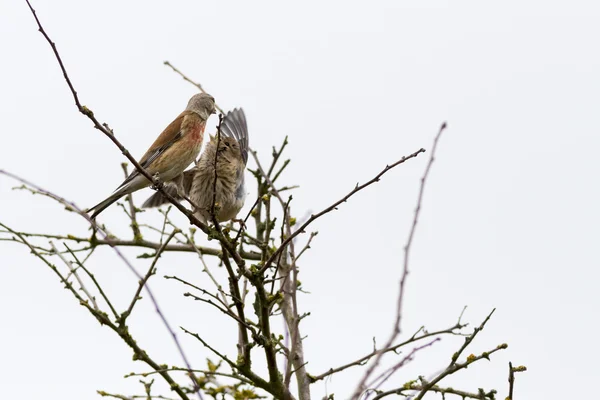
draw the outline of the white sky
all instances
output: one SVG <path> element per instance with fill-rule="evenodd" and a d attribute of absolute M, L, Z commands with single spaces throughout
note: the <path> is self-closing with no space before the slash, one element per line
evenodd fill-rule
<path fill-rule="evenodd" d="M 287 184 L 301 184 L 292 204 L 297 216 L 323 208 L 400 157 L 430 144 L 441 122 L 449 121 L 429 183 L 412 256 L 404 319 L 406 336 L 424 324 L 431 330 L 452 325 L 465 304 L 469 306 L 464 318 L 477 325 L 494 306 L 497 312 L 471 349 L 477 353 L 507 341 L 509 349 L 459 374 L 450 384 L 469 390 L 498 388 L 500 398 L 506 397 L 508 361 L 528 366 L 528 372 L 517 376 L 515 399 L 589 398 L 588 385 L 600 379 L 597 344 L 600 217 L 599 136 L 600 7 L 592 1 L 506 1 L 496 5 L 476 1 L 302 2 L 302 7 L 276 2 L 125 2 L 35 1 L 33 6 L 58 47 L 82 101 L 109 125 L 137 158 L 181 109 L 195 90 L 161 63 L 167 59 L 205 87 L 223 108 L 244 107 L 249 121 L 251 146 L 265 156 L 289 134 L 291 165 L 284 177 Z M 373 335 L 382 343 L 391 329 L 402 254 L 426 157 L 420 155 L 315 224 L 320 233 L 301 265 L 301 281 L 310 294 L 300 296 L 302 310 L 312 313 L 302 324 L 309 373 L 316 374 L 370 352 Z M 87 208 L 107 196 L 122 180 L 120 152 L 77 111 L 51 50 L 38 31 L 24 1 L 0 3 L 0 109 L 2 136 L 0 167 L 21 175 Z M 122 379 L 124 373 L 148 370 L 140 363 L 131 362 L 131 351 L 109 330 L 100 326 L 62 287 L 53 273 L 18 244 L 0 242 L 0 394 L 2 398 L 96 399 L 95 389 L 128 394 L 141 391 L 136 378 Z M 151 283 L 174 326 L 183 325 L 204 335 L 230 354 L 234 354 L 235 327 L 213 311 L 182 298 L 180 287 L 159 277 L 174 272 L 206 282 L 193 255 L 166 255 L 159 263 L 159 274 Z M 88 234 L 84 223 L 48 200 L 10 189 L 16 183 L 0 176 L 0 221 L 24 231 Z M 146 299 L 131 322 L 134 333 L 158 360 L 180 362 L 172 343 Z M 135 290 L 136 280 L 108 249 L 100 249 L 90 264 L 115 298 L 126 304 Z M 440 370 L 462 340 L 447 337 L 399 373 L 392 386 Z M 363 371 L 355 369 L 314 385 L 314 400 L 332 392 L 344 400 Z M 130 232 L 118 207 L 111 207 L 100 218 L 127 238 Z M 198 342 L 181 338 L 196 367 L 210 354 Z M 145 221 L 159 221 L 157 211 L 143 214 Z M 149 265 L 129 253 L 141 271 Z M 148 190 L 135 195 L 139 202 L 152 192 Z"/>

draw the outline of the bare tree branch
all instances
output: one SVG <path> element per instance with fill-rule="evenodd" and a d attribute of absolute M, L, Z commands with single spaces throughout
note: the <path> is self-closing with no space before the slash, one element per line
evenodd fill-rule
<path fill-rule="evenodd" d="M 382 175 L 397 166 L 417 156 L 421 153 L 425 152 L 425 149 L 421 148 L 415 152 L 402 158 L 394 163 L 385 167 L 381 172 L 372 179 L 364 184 L 358 185 L 342 198 L 316 214 L 313 214 L 304 224 L 288 237 L 284 241 L 265 263 L 261 268 L 261 272 L 264 272 L 278 256 L 295 237 L 303 232 L 314 221 L 324 215 L 332 211 L 337 209 L 338 206 L 345 202 L 351 197 L 358 192 L 376 182 L 378 182 Z M 257 158 L 253 151 L 253 154 L 256 160 Z"/>
<path fill-rule="evenodd" d="M 412 225 L 409 234 L 407 242 L 404 248 L 404 258 L 402 274 L 400 281 L 396 313 L 396 317 L 392 332 L 383 348 L 389 348 L 401 332 L 401 326 L 402 309 L 405 285 L 408 274 L 408 269 L 409 255 L 417 224 L 422 202 L 424 190 L 428 175 L 435 158 L 438 142 L 441 135 L 446 128 L 447 124 L 443 122 L 434 140 L 433 147 L 423 176 L 421 179 L 420 188 Z M 363 391 L 366 389 L 366 383 L 377 367 L 385 353 L 378 353 L 372 363 L 366 371 L 356 388 L 351 399 L 358 399 Z M 377 178 L 389 169 L 388 166 Z M 415 156 L 424 149 L 419 151 L 410 156 Z M 407 159 L 406 157 L 399 161 Z"/>
<path fill-rule="evenodd" d="M 372 357 L 382 353 L 395 352 L 401 348 L 408 345 L 422 340 L 428 338 L 449 334 L 458 334 L 459 331 L 467 325 L 458 323 L 449 328 L 432 332 L 425 332 L 418 335 L 423 329 L 419 329 L 412 337 L 405 341 L 396 345 L 374 351 L 358 359 L 338 367 L 329 369 L 329 370 L 321 374 L 315 376 L 311 376 L 311 383 L 316 382 L 338 372 L 340 372 L 348 368 L 355 366 L 361 366 L 366 364 Z"/>

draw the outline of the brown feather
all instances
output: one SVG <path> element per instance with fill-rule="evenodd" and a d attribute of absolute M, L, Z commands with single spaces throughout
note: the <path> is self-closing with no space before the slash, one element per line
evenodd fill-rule
<path fill-rule="evenodd" d="M 142 165 L 154 152 L 157 149 L 169 142 L 172 141 L 177 134 L 188 125 L 201 121 L 201 117 L 195 112 L 185 110 L 169 124 L 158 137 L 139 161 Z"/>

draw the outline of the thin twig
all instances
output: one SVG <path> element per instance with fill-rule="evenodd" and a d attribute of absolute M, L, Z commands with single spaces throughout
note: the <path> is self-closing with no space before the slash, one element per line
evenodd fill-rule
<path fill-rule="evenodd" d="M 287 252 L 282 263 L 283 250 L 279 252 L 276 271 L 273 277 L 273 283 L 280 268 L 284 278 L 279 285 L 283 296 L 280 307 L 286 326 L 292 341 L 292 348 L 286 355 L 287 359 L 286 372 L 284 383 L 285 389 L 289 387 L 292 372 L 291 365 L 295 367 L 296 378 L 300 400 L 310 400 L 310 379 L 305 366 L 302 338 L 299 328 L 298 307 L 296 298 L 297 286 L 297 270 L 294 243 L 293 239 L 289 243 L 289 253 L 291 264 L 287 263 Z M 257 176 L 261 176 L 272 190 L 273 195 L 277 198 L 283 210 L 284 215 L 281 232 L 281 240 L 280 251 L 284 246 L 284 228 L 287 239 L 294 236 L 291 230 L 290 213 L 290 207 L 291 195 L 288 201 L 284 201 L 270 177 L 270 172 L 272 172 L 275 164 L 287 144 L 287 136 L 279 151 L 273 148 L 273 162 L 267 174 L 262 167 L 255 151 L 252 154 L 257 166 Z M 265 273 L 264 265 L 260 273 Z M 268 216 L 266 224 L 270 223 Z M 269 237 L 264 240 L 268 243 Z M 292 273 L 292 279 L 289 278 Z"/>
<path fill-rule="evenodd" d="M 508 379 L 509 385 L 509 392 L 508 396 L 505 400 L 514 400 L 513 393 L 514 392 L 515 374 L 517 372 L 523 372 L 527 370 L 528 369 L 524 366 L 514 367 L 513 366 L 512 362 L 509 362 L 509 375 Z"/>
<path fill-rule="evenodd" d="M 105 229 L 99 226 L 82 210 L 73 203 L 61 197 L 46 190 L 35 184 L 6 171 L 0 170 L 0 172 L 29 186 L 64 205 L 83 217 L 103 236 L 104 240 L 108 239 L 110 235 Z M 168 322 L 149 286 L 146 286 L 146 290 L 157 313 L 163 324 L 171 336 L 178 350 L 188 369 L 192 369 L 187 357 L 175 333 Z M 156 370 L 158 364 L 145 355 L 145 353 L 137 344 L 133 339 L 128 336 L 122 336 L 128 345 L 147 363 Z M 132 273 L 141 281 L 142 277 L 129 261 L 123 254 L 118 247 L 112 247 L 113 250 Z M 108 325 L 114 330 L 121 335 L 118 328 L 107 318 L 101 322 Z M 161 375 L 170 385 L 176 383 L 167 375 Z M 99 316 L 92 307 L 87 309 L 98 319 Z M 184 393 L 177 391 L 181 398 L 189 399 Z M 1 226 L 8 230 L 11 229 L 0 223 Z M 21 240 L 27 243 L 24 237 L 20 236 Z M 28 244 L 31 250 L 35 250 L 33 247 Z M 198 392 L 200 398 L 203 399 L 202 395 Z M 198 385 L 195 380 L 193 385 Z M 57 272 L 56 268 L 50 265 Z M 78 300 L 82 299 L 77 295 Z M 36 250 L 35 254 L 39 254 Z"/>
<path fill-rule="evenodd" d="M 206 375 L 212 375 L 226 377 L 238 380 L 243 383 L 250 385 L 254 384 L 249 380 L 237 374 L 232 374 L 215 371 L 205 370 L 195 370 L 192 372 L 199 373 Z M 174 367 L 167 368 L 157 371 L 153 371 L 142 373 L 130 373 L 124 376 L 126 378 L 139 376 L 141 377 L 145 377 L 159 373 L 162 371 L 175 372 L 179 371 L 182 372 L 190 372 L 184 368 Z"/>
<path fill-rule="evenodd" d="M 87 297 L 92 304 L 93 308 L 98 311 L 99 309 L 95 299 L 90 293 L 81 279 L 75 268 L 72 265 L 71 261 L 67 260 L 65 256 L 60 253 L 52 241 L 49 242 L 49 243 L 54 252 L 65 264 L 71 272 L 71 274 L 75 277 L 79 284 L 81 289 Z"/>
<path fill-rule="evenodd" d="M 98 282 L 93 274 L 86 268 L 84 264 L 88 257 L 82 261 L 80 261 L 72 250 L 68 246 L 65 242 L 63 244 L 67 250 L 72 256 L 75 260 L 79 267 L 84 270 L 84 271 L 92 281 L 102 297 L 109 307 L 115 319 L 119 319 L 119 315 L 116 310 L 112 303 L 108 298 L 104 291 Z"/>
<path fill-rule="evenodd" d="M 119 320 L 119 325 L 124 325 L 127 319 L 130 315 L 133 309 L 137 302 L 141 298 L 140 295 L 142 290 L 145 286 L 150 277 L 155 274 L 156 270 L 155 271 L 156 264 L 158 260 L 164 251 L 166 246 L 175 235 L 179 231 L 173 231 L 169 236 L 163 245 L 156 253 L 155 257 L 148 270 L 144 277 L 139 281 L 138 287 L 132 299 L 128 308 L 121 316 Z"/>
<path fill-rule="evenodd" d="M 137 212 L 137 208 L 135 206 L 133 201 L 133 197 L 131 193 L 126 195 L 127 204 L 128 202 L 130 210 L 129 216 L 131 221 L 131 226 L 134 240 L 138 240 L 142 239 L 142 235 L 140 231 L 136 216 Z M 126 179 L 128 175 L 127 163 L 122 163 L 121 165 Z"/>
<path fill-rule="evenodd" d="M 435 158 L 435 154 L 438 141 L 442 133 L 446 128 L 447 124 L 443 122 L 435 138 L 429 160 L 422 178 L 420 184 L 419 194 L 412 224 L 406 244 L 404 247 L 404 256 L 402 273 L 400 281 L 396 311 L 396 316 L 391 334 L 383 347 L 386 348 L 391 346 L 401 332 L 402 304 L 403 306 L 404 290 L 405 285 L 408 275 L 409 255 L 417 225 L 423 197 L 424 190 L 428 175 Z M 351 397 L 356 400 L 366 388 L 366 383 L 375 370 L 379 366 L 381 359 L 385 353 L 379 353 L 364 374 Z M 374 182 L 391 167 L 387 167 L 376 178 L 376 180 L 368 182 L 367 184 Z M 422 149 L 408 157 L 414 156 L 426 150 Z M 401 161 L 407 159 L 405 156 Z M 401 163 L 397 162 L 391 166 Z"/>
<path fill-rule="evenodd" d="M 341 199 L 317 213 L 310 216 L 310 217 L 304 224 L 288 237 L 270 257 L 266 262 L 261 269 L 261 272 L 264 272 L 285 248 L 296 236 L 305 231 L 306 228 L 317 219 L 330 212 L 337 209 L 338 206 L 345 202 L 351 197 L 358 192 L 376 182 L 378 182 L 382 175 L 397 166 L 417 156 L 426 150 L 422 148 L 409 155 L 404 157 L 392 164 L 387 166 L 378 174 L 374 178 L 362 185 L 358 185 Z M 253 152 L 255 159 L 256 161 L 256 154 Z"/>
<path fill-rule="evenodd" d="M 78 243 L 88 243 L 97 246 L 105 245 L 113 247 L 142 247 L 157 250 L 161 248 L 162 243 L 145 240 L 138 241 L 132 240 L 123 240 L 111 235 L 105 239 L 97 238 L 93 240 L 89 238 L 80 237 L 72 235 L 57 235 L 19 232 L 26 237 L 33 237 L 48 238 L 60 240 L 72 241 Z M 188 243 L 189 244 L 169 244 L 164 250 L 168 252 L 199 252 L 205 255 L 215 256 L 220 257 L 222 250 L 208 247 L 200 246 Z M 260 260 L 260 254 L 252 251 L 250 252 L 243 251 L 239 253 L 242 258 L 249 260 Z M 0 169 L 0 174 L 5 174 L 12 177 L 15 176 Z M 84 215 L 86 214 L 82 211 Z"/>
<path fill-rule="evenodd" d="M 35 256 L 44 262 L 47 266 L 53 270 L 60 280 L 65 286 L 79 302 L 79 304 L 83 306 L 103 325 L 107 326 L 119 335 L 134 352 L 135 358 L 143 361 L 155 370 L 161 369 L 158 363 L 151 359 L 147 352 L 141 348 L 137 342 L 131 335 L 127 329 L 122 329 L 113 323 L 104 312 L 98 311 L 91 307 L 87 301 L 80 296 L 73 286 L 60 271 L 41 254 L 21 235 L 4 224 L 0 222 L 0 226 L 20 238 L 25 245 L 30 249 Z M 189 400 L 189 398 L 183 390 L 171 377 L 168 372 L 159 373 L 174 391 L 179 395 L 182 400 Z"/>
<path fill-rule="evenodd" d="M 196 87 L 203 93 L 207 93 L 203 87 L 200 84 L 193 81 L 181 72 L 168 61 L 164 61 L 164 65 L 165 65 L 169 66 L 172 70 L 178 74 L 186 81 L 190 83 Z M 225 114 L 223 110 L 216 104 L 214 105 L 218 112 L 224 115 Z"/>
<path fill-rule="evenodd" d="M 489 360 L 489 355 L 490 355 L 497 351 L 505 349 L 509 346 L 505 344 L 501 344 L 494 349 L 487 352 L 485 352 L 478 356 L 472 354 L 468 356 L 466 361 L 462 364 L 456 363 L 462 353 L 483 329 L 495 311 L 494 308 L 481 324 L 480 326 L 475 328 L 472 334 L 465 338 L 465 341 L 458 351 L 454 353 L 447 368 L 429 382 L 425 384 L 423 388 L 415 398 L 415 400 L 421 400 L 428 390 L 447 376 L 452 374 L 466 367 L 474 362 L 484 358 Z"/>
<path fill-rule="evenodd" d="M 298 254 L 296 258 L 296 261 L 308 250 L 311 248 L 310 246 L 314 237 L 318 235 L 318 231 L 314 231 L 313 233 L 312 231 L 307 242 L 300 252 Z"/>
<path fill-rule="evenodd" d="M 414 359 L 415 354 L 421 350 L 431 346 L 442 339 L 438 337 L 423 345 L 414 348 L 404 357 L 398 362 L 375 378 L 367 385 L 371 389 L 378 390 L 383 384 L 401 368 Z"/>
<path fill-rule="evenodd" d="M 372 352 L 358 359 L 338 367 L 329 369 L 329 370 L 321 374 L 315 376 L 311 376 L 311 382 L 315 382 L 323 379 L 331 375 L 351 367 L 364 365 L 374 356 L 381 353 L 395 352 L 399 349 L 409 344 L 417 342 L 427 338 L 434 337 L 446 334 L 456 334 L 456 331 L 461 329 L 466 325 L 457 324 L 449 328 L 432 332 L 423 333 L 418 336 L 418 334 L 422 331 L 421 327 L 412 337 L 405 341 L 396 345 L 372 351 Z"/>

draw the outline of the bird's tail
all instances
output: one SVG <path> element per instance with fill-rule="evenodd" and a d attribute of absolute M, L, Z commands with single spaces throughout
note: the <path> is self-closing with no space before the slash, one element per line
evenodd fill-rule
<path fill-rule="evenodd" d="M 96 218 L 100 213 L 112 204 L 121 198 L 125 193 L 120 192 L 122 191 L 117 191 L 106 199 L 98 204 L 89 209 L 88 212 L 94 210 L 94 212 L 91 216 L 92 220 Z"/>
<path fill-rule="evenodd" d="M 160 206 L 169 202 L 168 200 L 161 192 L 157 191 L 151 196 L 143 203 L 142 208 L 151 208 Z M 165 185 L 163 188 L 164 191 L 168 192 L 171 196 L 176 198 L 178 200 L 182 200 L 178 195 L 177 187 L 174 185 Z"/>
<path fill-rule="evenodd" d="M 88 212 L 95 209 L 95 212 L 91 215 L 91 219 L 95 219 L 102 211 L 118 200 L 123 196 L 127 194 L 132 193 L 146 186 L 148 186 L 149 182 L 143 175 L 139 174 L 135 175 L 133 172 L 117 189 L 113 194 L 103 201 L 88 210 Z"/>

